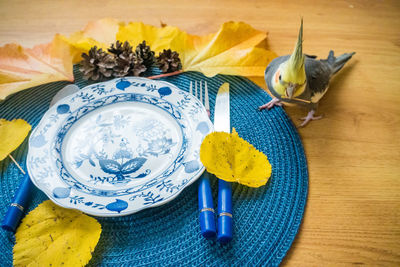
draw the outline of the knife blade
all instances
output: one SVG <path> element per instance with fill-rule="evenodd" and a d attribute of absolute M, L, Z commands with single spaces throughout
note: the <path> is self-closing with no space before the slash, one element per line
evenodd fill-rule
<path fill-rule="evenodd" d="M 231 184 L 223 180 L 219 179 L 218 182 L 218 213 L 217 240 L 221 243 L 227 243 L 232 240 L 233 235 L 233 231 L 232 200 L 232 193 Z M 229 83 L 224 83 L 219 89 L 216 98 L 214 113 L 214 130 L 217 131 L 227 132 L 230 133 L 230 96 Z"/>
<path fill-rule="evenodd" d="M 216 98 L 215 106 L 214 111 L 214 131 L 230 132 L 230 104 L 229 87 L 229 83 L 225 83 L 223 84 L 222 84 L 218 91 Z"/>
<path fill-rule="evenodd" d="M 27 172 L 23 172 L 24 176 L 15 194 L 11 204 L 6 213 L 3 220 L 2 225 L 3 229 L 11 232 L 15 232 L 23 216 L 26 207 L 28 206 L 31 193 L 34 187 L 34 186 Z M 78 91 L 79 87 L 73 84 L 69 84 L 57 92 L 50 103 L 49 108 L 50 108 L 60 100 L 65 97 L 74 93 Z"/>

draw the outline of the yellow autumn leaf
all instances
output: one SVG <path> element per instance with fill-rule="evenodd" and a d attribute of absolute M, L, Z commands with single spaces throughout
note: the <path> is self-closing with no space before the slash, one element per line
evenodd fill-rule
<path fill-rule="evenodd" d="M 0 161 L 4 159 L 22 143 L 28 134 L 32 127 L 24 120 L 20 119 L 15 119 L 11 121 L 4 119 L 0 119 Z"/>
<path fill-rule="evenodd" d="M 211 40 L 202 47 L 200 51 L 195 51 L 196 55 L 191 61 L 183 65 L 184 71 L 200 71 L 205 75 L 211 77 L 217 74 L 239 75 L 244 76 L 263 76 L 266 68 L 270 61 L 276 57 L 275 53 L 263 48 L 257 46 L 265 41 L 267 37 L 266 33 L 255 30 L 249 25 L 242 22 L 228 22 L 223 24 L 218 32 L 213 36 Z"/>
<path fill-rule="evenodd" d="M 200 158 L 208 172 L 212 173 L 221 179 L 230 182 L 236 182 L 251 187 L 259 187 L 266 184 L 271 174 L 271 166 L 266 155 L 259 151 L 252 145 L 240 137 L 234 128 L 232 133 L 218 132 L 214 132 L 206 136 L 201 145 L 200 152 Z"/>
<path fill-rule="evenodd" d="M 24 48 L 17 44 L 7 44 L 0 48 L 0 100 L 4 99 L 11 94 L 22 90 L 28 88 L 42 84 L 56 81 L 65 80 L 73 81 L 73 70 L 71 49 L 70 45 L 63 40 L 60 35 L 56 35 L 52 42 L 47 44 L 38 45 L 32 48 Z"/>
<path fill-rule="evenodd" d="M 169 26 L 161 27 L 157 27 L 139 22 L 131 22 L 126 25 L 122 26 L 117 34 L 117 40 L 123 41 L 127 41 L 134 47 L 140 43 L 144 40 L 150 45 L 152 50 L 156 52 L 160 52 L 164 49 L 168 49 L 177 50 L 178 47 L 183 47 L 186 45 L 185 42 L 189 35 L 179 29 L 180 28 Z"/>
<path fill-rule="evenodd" d="M 16 241 L 13 251 L 14 257 L 14 266 L 83 266 L 88 263 L 97 244 L 101 233 L 101 226 L 95 219 L 76 210 L 61 208 L 48 199 L 32 211 L 24 218 L 15 235 Z"/>

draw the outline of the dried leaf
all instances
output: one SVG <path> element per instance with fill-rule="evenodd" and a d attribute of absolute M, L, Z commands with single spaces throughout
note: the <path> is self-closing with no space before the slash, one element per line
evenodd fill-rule
<path fill-rule="evenodd" d="M 9 95 L 27 88 L 46 83 L 63 80 L 73 81 L 73 69 L 70 45 L 63 40 L 58 34 L 51 43 L 39 45 L 31 49 L 25 48 L 16 44 L 8 44 L 0 48 L 0 100 L 4 99 Z"/>
<path fill-rule="evenodd" d="M 200 158 L 208 172 L 215 174 L 220 179 L 230 182 L 237 182 L 252 187 L 259 187 L 266 184 L 271 174 L 271 166 L 266 155 L 259 151 L 252 145 L 245 140 L 239 137 L 234 128 L 232 133 L 218 132 L 214 132 L 206 136 L 201 145 L 200 152 Z"/>
<path fill-rule="evenodd" d="M 14 256 L 14 266 L 83 266 L 88 263 L 97 244 L 101 233 L 101 226 L 97 220 L 82 213 L 76 210 L 62 208 L 56 205 L 52 201 L 48 200 L 41 204 L 24 218 L 15 235 L 16 243 L 13 250 Z"/>
<path fill-rule="evenodd" d="M 4 119 L 0 119 L 0 161 L 4 159 L 22 143 L 28 134 L 32 127 L 25 121 L 21 119 L 15 119 L 11 121 L 8 121 Z"/>

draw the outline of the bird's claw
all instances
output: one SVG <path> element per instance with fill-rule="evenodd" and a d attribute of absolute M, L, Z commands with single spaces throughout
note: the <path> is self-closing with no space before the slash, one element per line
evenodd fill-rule
<path fill-rule="evenodd" d="M 301 118 L 299 119 L 304 121 L 300 124 L 299 128 L 300 127 L 303 127 L 307 125 L 310 121 L 314 120 L 318 120 L 323 118 L 323 115 L 318 116 L 314 116 L 315 112 L 315 110 L 311 110 L 311 112 L 310 110 L 306 117 Z"/>
<path fill-rule="evenodd" d="M 260 111 L 264 109 L 268 109 L 268 110 L 275 106 L 281 106 L 283 105 L 281 101 L 277 98 L 273 98 L 272 100 L 265 104 L 259 107 L 258 108 L 259 112 Z"/>

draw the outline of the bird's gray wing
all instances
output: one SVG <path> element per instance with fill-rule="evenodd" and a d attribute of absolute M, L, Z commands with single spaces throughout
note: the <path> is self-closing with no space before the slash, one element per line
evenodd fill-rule
<path fill-rule="evenodd" d="M 332 68 L 329 63 L 325 61 L 315 60 L 310 58 L 306 58 L 305 66 L 307 81 L 307 89 L 311 97 L 311 101 L 315 103 L 319 101 L 320 98 L 324 95 L 328 88 L 329 82 L 332 75 Z"/>

